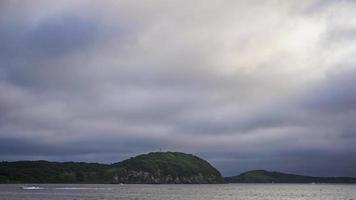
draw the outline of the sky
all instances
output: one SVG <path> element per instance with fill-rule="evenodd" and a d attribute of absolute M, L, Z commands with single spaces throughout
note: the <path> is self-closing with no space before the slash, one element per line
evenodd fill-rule
<path fill-rule="evenodd" d="M 221 171 L 224 176 L 235 175 L 248 170 L 261 169 L 318 176 L 356 176 L 356 38 L 356 2 L 352 0 L 268 0 L 264 1 L 224 0 L 191 1 L 168 0 L 91 0 L 35 1 L 1 0 L 0 5 L 0 161 L 29 160 L 76 161 L 114 163 L 138 154 L 154 151 L 178 151 L 195 154 L 207 160 Z"/>

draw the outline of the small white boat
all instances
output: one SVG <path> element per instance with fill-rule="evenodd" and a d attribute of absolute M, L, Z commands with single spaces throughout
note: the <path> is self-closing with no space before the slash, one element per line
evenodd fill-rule
<path fill-rule="evenodd" d="M 44 189 L 44 188 L 36 186 L 21 186 L 21 189 L 28 190 L 33 190 Z"/>

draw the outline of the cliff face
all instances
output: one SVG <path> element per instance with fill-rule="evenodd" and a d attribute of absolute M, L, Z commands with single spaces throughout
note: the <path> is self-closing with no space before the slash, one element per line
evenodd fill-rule
<path fill-rule="evenodd" d="M 142 184 L 140 183 L 147 184 L 199 184 L 218 183 L 222 183 L 221 179 L 220 179 L 213 175 L 206 177 L 201 174 L 200 174 L 193 176 L 177 176 L 167 175 L 153 174 L 148 172 L 140 171 L 129 171 L 127 174 L 118 176 L 119 175 L 114 175 L 113 178 L 113 183 L 121 183 Z"/>
<path fill-rule="evenodd" d="M 117 174 L 114 175 L 113 180 L 114 183 L 145 183 L 149 184 L 153 183 L 158 184 L 182 184 L 205 183 L 222 183 L 223 179 L 220 173 L 206 161 L 193 155 L 175 152 L 156 152 L 143 155 L 140 155 L 113 165 L 117 168 Z"/>

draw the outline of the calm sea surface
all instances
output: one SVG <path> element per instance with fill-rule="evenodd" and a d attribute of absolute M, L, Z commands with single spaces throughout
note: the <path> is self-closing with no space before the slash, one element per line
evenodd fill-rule
<path fill-rule="evenodd" d="M 37 186 L 41 188 L 21 189 L 23 185 L 11 184 L 9 185 L 0 185 L 0 200 L 122 200 L 201 200 L 213 200 L 217 199 L 232 200 L 356 200 L 356 185 L 302 184 L 230 184 L 208 185 L 101 185 L 91 184 L 87 185 L 57 184 L 48 184 L 26 185 L 24 186 Z"/>

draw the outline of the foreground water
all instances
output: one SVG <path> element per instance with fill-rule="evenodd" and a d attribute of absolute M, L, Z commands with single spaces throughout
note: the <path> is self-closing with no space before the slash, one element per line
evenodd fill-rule
<path fill-rule="evenodd" d="M 55 184 L 24 185 L 11 184 L 7 185 L 0 185 L 0 200 L 122 200 L 214 200 L 305 200 L 356 200 L 356 185 L 308 184 L 228 184 L 206 185 L 105 185 L 87 184 L 89 185 Z M 29 186 L 24 188 L 21 186 Z"/>

